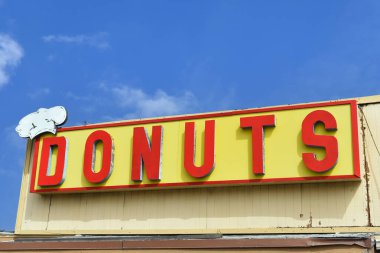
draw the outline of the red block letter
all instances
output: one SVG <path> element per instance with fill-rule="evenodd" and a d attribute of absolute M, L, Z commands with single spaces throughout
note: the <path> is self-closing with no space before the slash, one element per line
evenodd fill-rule
<path fill-rule="evenodd" d="M 142 171 L 143 163 L 148 179 L 151 180 L 161 180 L 161 151 L 162 137 L 163 131 L 162 126 L 153 126 L 152 129 L 152 144 L 151 144 L 148 136 L 143 126 L 134 128 L 133 141 L 132 168 L 132 175 L 131 177 L 133 181 L 142 181 L 143 176 Z"/>
<path fill-rule="evenodd" d="M 65 137 L 50 137 L 48 138 L 44 138 L 43 141 L 41 159 L 39 171 L 38 184 L 40 186 L 55 186 L 60 185 L 64 182 L 65 178 L 66 161 L 67 147 L 67 141 Z M 53 150 L 54 147 L 58 148 L 56 162 L 56 166 L 54 175 L 50 175 L 51 167 L 51 162 Z"/>
<path fill-rule="evenodd" d="M 275 115 L 265 115 L 263 116 L 256 116 L 252 117 L 240 118 L 240 128 L 252 128 L 252 160 L 253 158 L 252 164 L 253 174 L 265 174 L 264 160 L 264 127 L 270 127 L 268 126 L 275 127 Z"/>
<path fill-rule="evenodd" d="M 207 176 L 211 173 L 214 168 L 215 162 L 215 120 L 209 120 L 205 122 L 205 133 L 204 156 L 204 162 L 202 166 L 198 166 L 194 165 L 195 153 L 195 126 L 194 122 L 186 122 L 185 127 L 185 133 L 184 160 L 184 166 L 186 170 L 190 175 L 194 177 L 199 178 Z"/>
<path fill-rule="evenodd" d="M 108 179 L 112 172 L 113 166 L 113 141 L 111 137 L 106 131 L 99 130 L 90 134 L 86 141 L 84 155 L 84 163 L 83 170 L 85 178 L 90 182 L 95 184 L 103 182 Z M 94 171 L 96 146 L 99 142 L 103 142 L 103 146 L 102 165 L 100 171 L 96 172 Z"/>
<path fill-rule="evenodd" d="M 319 122 L 323 123 L 326 130 L 330 131 L 337 130 L 337 124 L 335 119 L 333 115 L 327 111 L 321 110 L 317 110 L 308 114 L 303 121 L 302 126 L 302 137 L 303 143 L 307 146 L 324 148 L 326 151 L 325 159 L 321 160 L 317 160 L 314 153 L 303 153 L 302 155 L 303 161 L 306 167 L 311 170 L 315 172 L 325 172 L 331 169 L 336 165 L 338 158 L 338 144 L 337 140 L 334 136 L 320 135 L 315 135 L 315 125 Z"/>

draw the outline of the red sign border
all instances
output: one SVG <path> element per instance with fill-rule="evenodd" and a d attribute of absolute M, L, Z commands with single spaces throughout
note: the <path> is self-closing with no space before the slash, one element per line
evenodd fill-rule
<path fill-rule="evenodd" d="M 221 185 L 239 185 L 243 184 L 247 185 L 251 183 L 280 183 L 309 181 L 330 180 L 360 179 L 360 167 L 357 110 L 357 100 L 342 100 L 340 101 L 320 102 L 314 103 L 291 105 L 271 107 L 237 110 L 231 111 L 210 113 L 190 115 L 176 116 L 148 119 L 126 121 L 126 122 L 105 123 L 81 126 L 59 128 L 57 131 L 62 132 L 89 129 L 107 128 L 112 127 L 136 125 L 155 123 L 159 123 L 184 120 L 202 119 L 255 113 L 279 111 L 298 109 L 312 108 L 339 105 L 350 105 L 351 112 L 353 161 L 354 165 L 354 175 L 317 176 L 264 179 L 230 180 L 218 181 L 187 182 L 175 183 L 158 183 L 148 184 L 128 185 L 106 186 L 82 187 L 34 189 L 36 176 L 38 155 L 39 151 L 40 138 L 37 137 L 34 144 L 33 164 L 30 188 L 31 193 L 67 192 L 72 192 L 91 191 L 125 189 L 148 188 L 165 188 L 185 186 Z"/>

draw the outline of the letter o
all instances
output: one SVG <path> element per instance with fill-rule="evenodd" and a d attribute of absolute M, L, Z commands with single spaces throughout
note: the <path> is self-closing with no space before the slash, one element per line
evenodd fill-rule
<path fill-rule="evenodd" d="M 85 146 L 83 171 L 85 178 L 91 183 L 98 184 L 103 182 L 107 180 L 112 173 L 113 165 L 113 141 L 111 136 L 106 132 L 102 130 L 98 130 L 90 134 L 87 139 Z M 103 146 L 102 163 L 101 168 L 99 172 L 94 172 L 96 146 L 99 142 L 103 142 Z"/>

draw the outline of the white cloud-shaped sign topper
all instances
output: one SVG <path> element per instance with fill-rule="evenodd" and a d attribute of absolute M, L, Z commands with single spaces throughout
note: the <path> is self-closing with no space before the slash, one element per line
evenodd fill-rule
<path fill-rule="evenodd" d="M 20 137 L 28 138 L 32 139 L 38 135 L 42 133 L 49 132 L 55 134 L 57 126 L 61 125 L 65 123 L 67 118 L 67 114 L 66 109 L 62 106 L 56 106 L 48 109 L 44 108 L 41 108 L 36 112 L 31 113 L 21 119 L 16 129 Z"/>

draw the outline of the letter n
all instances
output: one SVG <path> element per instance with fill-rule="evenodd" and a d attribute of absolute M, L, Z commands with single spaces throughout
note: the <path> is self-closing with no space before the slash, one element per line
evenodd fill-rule
<path fill-rule="evenodd" d="M 132 164 L 132 173 L 131 177 L 133 181 L 142 181 L 143 175 L 143 166 L 149 180 L 161 180 L 161 151 L 163 130 L 162 126 L 152 126 L 152 140 L 150 141 L 149 137 L 144 127 L 138 127 L 134 128 L 133 139 Z"/>

